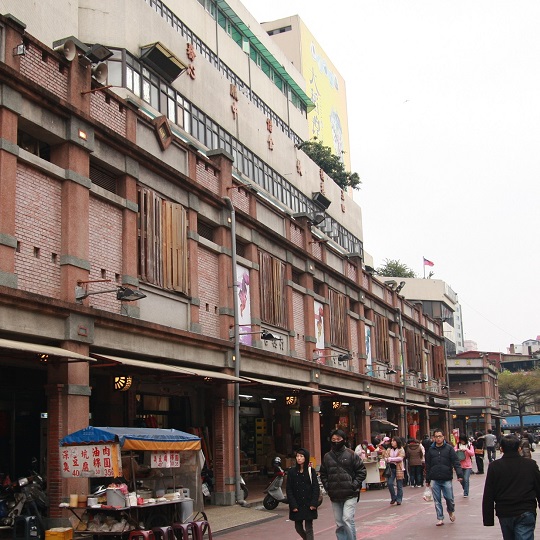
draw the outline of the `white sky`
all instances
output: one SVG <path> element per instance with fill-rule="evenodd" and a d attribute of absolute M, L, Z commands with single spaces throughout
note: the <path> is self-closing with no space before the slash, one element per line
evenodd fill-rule
<path fill-rule="evenodd" d="M 364 249 L 373 255 L 376 268 L 387 258 L 401 260 L 423 277 L 423 256 L 434 262 L 434 278 L 446 281 L 458 295 L 463 311 L 465 338 L 477 341 L 480 350 L 505 351 L 510 343 L 518 343 L 540 335 L 539 313 L 540 251 L 536 243 L 539 232 L 540 167 L 540 1 L 534 0 L 342 0 L 330 3 L 322 0 L 241 0 L 259 22 L 299 14 L 346 81 L 352 168 L 363 180 L 356 199 L 363 209 Z"/>

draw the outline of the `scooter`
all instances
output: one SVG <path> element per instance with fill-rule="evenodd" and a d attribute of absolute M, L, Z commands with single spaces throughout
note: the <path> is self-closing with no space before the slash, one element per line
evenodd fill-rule
<path fill-rule="evenodd" d="M 3 491 L 1 495 L 0 512 L 0 528 L 10 528 L 14 527 L 17 516 L 35 516 L 35 523 L 31 525 L 30 535 L 37 537 L 44 538 L 46 528 L 44 517 L 47 511 L 48 503 L 48 499 L 45 493 L 45 480 L 36 472 L 31 470 L 32 476 L 19 478 L 16 483 L 5 483 L 3 487 Z"/>
<path fill-rule="evenodd" d="M 272 510 L 276 508 L 279 503 L 288 504 L 287 500 L 283 493 L 282 488 L 285 473 L 281 466 L 281 458 L 277 457 L 273 459 L 274 472 L 274 476 L 265 490 L 264 493 L 266 493 L 263 503 L 264 508 L 268 510 Z"/>

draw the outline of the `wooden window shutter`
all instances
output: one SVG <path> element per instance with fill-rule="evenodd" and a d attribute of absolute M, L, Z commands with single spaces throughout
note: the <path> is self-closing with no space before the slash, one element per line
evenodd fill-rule
<path fill-rule="evenodd" d="M 375 314 L 375 331 L 377 347 L 377 359 L 386 362 L 390 362 L 389 351 L 389 344 L 388 321 L 385 317 L 379 314 Z"/>
<path fill-rule="evenodd" d="M 162 222 L 163 238 L 162 236 L 163 252 L 163 287 L 169 289 L 188 294 L 188 267 L 187 234 L 187 212 L 181 205 L 167 201 L 163 201 L 162 206 L 163 218 Z"/>
<path fill-rule="evenodd" d="M 330 319 L 330 338 L 332 344 L 345 349 L 348 349 L 348 339 L 347 308 L 346 296 L 332 289 L 329 289 Z"/>
<path fill-rule="evenodd" d="M 266 323 L 285 328 L 287 327 L 286 278 L 285 269 L 285 264 L 267 253 L 259 252 L 260 276 L 261 314 L 261 319 Z"/>
<path fill-rule="evenodd" d="M 161 198 L 150 190 L 138 187 L 139 221 L 138 233 L 139 247 L 139 271 L 141 279 L 155 285 L 162 286 L 161 236 L 162 235 L 161 216 Z"/>

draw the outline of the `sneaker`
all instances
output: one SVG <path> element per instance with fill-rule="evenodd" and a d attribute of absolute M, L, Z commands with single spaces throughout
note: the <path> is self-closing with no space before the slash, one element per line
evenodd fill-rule
<path fill-rule="evenodd" d="M 466 494 L 464 494 L 464 498 L 468 498 L 468 495 Z"/>
<path fill-rule="evenodd" d="M 449 518 L 451 522 L 454 522 L 456 518 L 454 512 L 450 512 L 449 514 Z"/>
<path fill-rule="evenodd" d="M 397 502 L 397 504 L 398 506 L 402 504 L 401 502 Z"/>
<path fill-rule="evenodd" d="M 436 526 L 442 526 L 444 525 L 444 521 L 443 520 L 439 520 L 438 522 L 437 520 Z"/>
<path fill-rule="evenodd" d="M 392 501 L 390 501 L 390 505 L 392 505 L 396 504 L 396 501 L 394 500 Z"/>

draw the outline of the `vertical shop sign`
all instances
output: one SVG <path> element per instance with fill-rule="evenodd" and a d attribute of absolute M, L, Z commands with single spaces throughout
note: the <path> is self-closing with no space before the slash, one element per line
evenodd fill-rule
<path fill-rule="evenodd" d="M 237 302 L 239 318 L 240 342 L 242 344 L 251 346 L 252 342 L 252 335 L 246 333 L 251 332 L 251 315 L 250 292 L 250 280 L 249 269 L 238 264 L 236 266 L 236 279 L 238 295 L 235 301 Z"/>

